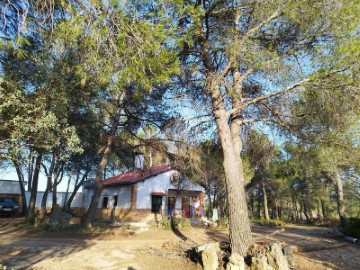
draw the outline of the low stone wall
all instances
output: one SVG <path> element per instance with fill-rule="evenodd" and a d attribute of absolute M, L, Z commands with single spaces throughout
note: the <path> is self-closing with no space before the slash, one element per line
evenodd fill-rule
<path fill-rule="evenodd" d="M 162 216 L 161 214 L 157 214 L 151 213 L 151 209 L 126 209 L 117 208 L 113 209 L 97 209 L 96 217 L 99 218 L 111 220 L 117 219 L 115 220 L 120 221 L 128 221 L 143 222 L 160 221 L 162 220 Z"/>

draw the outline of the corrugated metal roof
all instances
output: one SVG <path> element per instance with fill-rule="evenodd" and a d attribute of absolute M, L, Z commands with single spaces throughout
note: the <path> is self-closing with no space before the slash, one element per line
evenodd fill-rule
<path fill-rule="evenodd" d="M 172 170 L 172 167 L 168 165 L 159 165 L 161 166 L 156 166 L 148 168 L 141 170 L 136 170 L 131 172 L 125 173 L 105 179 L 102 181 L 102 185 L 104 186 L 123 185 L 133 184 L 140 181 L 144 180 L 148 178 L 162 173 L 167 171 Z"/>

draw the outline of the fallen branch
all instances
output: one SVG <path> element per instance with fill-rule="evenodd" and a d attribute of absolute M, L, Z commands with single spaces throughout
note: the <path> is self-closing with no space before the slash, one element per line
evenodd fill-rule
<path fill-rule="evenodd" d="M 263 239 L 265 238 L 266 239 L 277 234 L 284 232 L 286 230 L 283 228 L 280 229 L 275 231 L 262 237 L 260 237 L 254 238 L 254 242 L 257 242 L 257 240 Z"/>
<path fill-rule="evenodd" d="M 331 245 L 326 245 L 328 246 L 321 245 L 317 245 L 299 246 L 291 246 L 293 253 L 303 253 L 315 251 L 328 250 L 340 248 L 345 246 L 347 244 L 343 243 L 339 243 L 341 244 Z"/>

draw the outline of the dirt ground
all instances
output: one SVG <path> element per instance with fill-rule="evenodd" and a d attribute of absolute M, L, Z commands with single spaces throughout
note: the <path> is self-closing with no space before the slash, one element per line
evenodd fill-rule
<path fill-rule="evenodd" d="M 151 227 L 149 231 L 136 233 L 125 231 L 121 228 L 113 228 L 97 234 L 46 232 L 35 232 L 13 226 L 23 220 L 18 218 L 8 218 L 0 217 L 0 262 L 12 269 L 55 269 L 67 269 L 86 270 L 95 269 L 158 270 L 177 269 L 182 270 L 203 269 L 191 252 L 185 253 L 195 246 L 216 240 L 227 242 L 228 236 L 227 231 L 214 228 L 195 227 L 175 232 L 167 229 Z M 331 229 L 311 226 L 287 225 L 283 232 L 271 236 L 272 232 L 279 230 L 279 227 L 258 226 L 254 225 L 252 229 L 255 241 L 278 241 L 301 247 L 312 246 L 327 247 L 342 245 L 338 248 L 295 254 L 295 270 L 360 269 L 360 245 L 347 243 L 340 239 L 332 237 Z"/>

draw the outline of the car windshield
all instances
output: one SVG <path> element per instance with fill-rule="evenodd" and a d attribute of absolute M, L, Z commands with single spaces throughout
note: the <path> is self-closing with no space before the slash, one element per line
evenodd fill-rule
<path fill-rule="evenodd" d="M 0 202 L 5 203 L 14 203 L 14 200 L 10 198 L 0 198 Z"/>

